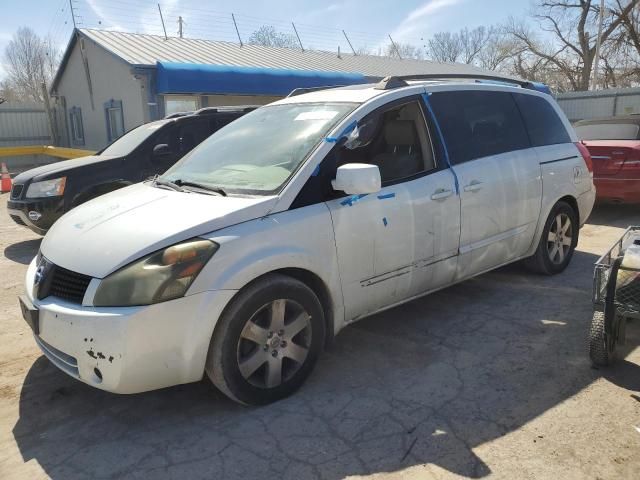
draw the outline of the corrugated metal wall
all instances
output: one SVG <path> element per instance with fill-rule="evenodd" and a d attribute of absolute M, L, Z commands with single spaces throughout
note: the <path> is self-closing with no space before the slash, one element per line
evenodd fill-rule
<path fill-rule="evenodd" d="M 17 103 L 6 102 L 0 105 L 0 147 L 12 146 L 45 145 L 53 143 L 49 132 L 48 119 L 43 104 Z M 51 162 L 51 158 L 36 156 L 23 156 L 21 157 L 5 157 L 0 160 L 7 163 L 8 168 L 13 174 L 38 165 Z"/>
<path fill-rule="evenodd" d="M 558 94 L 556 98 L 559 104 L 571 122 L 585 119 L 634 114 L 640 114 L 640 88 L 627 88 L 623 89 L 613 89 L 584 92 L 570 92 Z"/>

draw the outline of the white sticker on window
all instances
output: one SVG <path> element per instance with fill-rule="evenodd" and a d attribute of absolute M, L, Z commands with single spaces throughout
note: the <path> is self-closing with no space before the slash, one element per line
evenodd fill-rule
<path fill-rule="evenodd" d="M 315 110 L 314 111 L 302 112 L 293 120 L 297 121 L 314 120 L 329 120 L 336 116 L 338 113 L 337 111 L 323 110 Z"/>

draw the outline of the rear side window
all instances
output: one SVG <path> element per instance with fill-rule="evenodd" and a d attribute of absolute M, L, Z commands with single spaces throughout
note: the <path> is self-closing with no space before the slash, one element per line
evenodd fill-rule
<path fill-rule="evenodd" d="M 518 94 L 513 94 L 522 114 L 533 146 L 541 146 L 558 144 L 571 142 L 570 137 L 562 121 L 550 103 L 543 98 L 534 95 Z"/>
<path fill-rule="evenodd" d="M 452 164 L 458 164 L 478 158 L 531 147 L 522 118 L 511 94 L 506 92 L 474 91 L 434 92 L 429 98 L 430 103 L 441 128 Z"/>

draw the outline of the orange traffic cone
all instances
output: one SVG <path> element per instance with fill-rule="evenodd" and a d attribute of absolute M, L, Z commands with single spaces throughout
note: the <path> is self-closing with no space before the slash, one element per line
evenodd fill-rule
<path fill-rule="evenodd" d="M 2 162 L 1 167 L 0 193 L 1 192 L 3 193 L 11 191 L 12 185 L 12 181 L 6 165 L 6 163 Z"/>

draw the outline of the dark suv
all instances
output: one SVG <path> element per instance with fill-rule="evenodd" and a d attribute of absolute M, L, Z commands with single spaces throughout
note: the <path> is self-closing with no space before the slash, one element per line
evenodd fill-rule
<path fill-rule="evenodd" d="M 213 133 L 256 107 L 252 106 L 205 108 L 192 113 L 174 114 L 164 119 L 148 123 L 133 129 L 93 156 L 53 163 L 30 170 L 15 177 L 7 206 L 9 214 L 16 223 L 27 227 L 39 234 L 44 235 L 57 219 L 73 208 L 91 199 L 117 189 L 142 181 L 147 178 L 164 172 L 187 153 Z"/>

